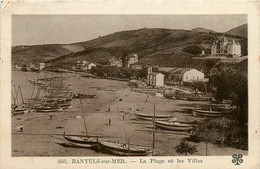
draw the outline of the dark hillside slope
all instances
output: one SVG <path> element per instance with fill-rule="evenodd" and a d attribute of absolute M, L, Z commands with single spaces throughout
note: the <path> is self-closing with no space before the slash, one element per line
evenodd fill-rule
<path fill-rule="evenodd" d="M 244 24 L 244 25 L 239 26 L 230 30 L 224 33 L 227 33 L 225 34 L 236 35 L 242 37 L 248 37 L 248 24 Z"/>

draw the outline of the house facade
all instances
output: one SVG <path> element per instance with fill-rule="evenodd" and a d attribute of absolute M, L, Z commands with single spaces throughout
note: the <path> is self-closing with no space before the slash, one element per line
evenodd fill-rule
<path fill-rule="evenodd" d="M 127 67 L 130 67 L 130 65 L 135 63 L 138 62 L 138 55 L 136 54 L 131 54 L 127 56 Z"/>
<path fill-rule="evenodd" d="M 241 55 L 241 46 L 239 42 L 235 40 L 228 40 L 225 38 L 221 41 L 215 41 L 212 46 L 211 49 L 211 56 L 218 57 L 240 57 Z"/>
<path fill-rule="evenodd" d="M 133 69 L 138 70 L 143 69 L 143 66 L 138 64 L 132 64 L 129 66 Z"/>
<path fill-rule="evenodd" d="M 163 86 L 164 84 L 164 75 L 161 73 L 154 72 L 150 72 L 149 74 L 148 72 L 147 79 L 147 84 L 148 86 L 152 86 L 156 87 Z"/>
<path fill-rule="evenodd" d="M 110 66 L 113 66 L 122 67 L 122 60 L 120 59 L 113 58 L 109 58 L 109 62 Z"/>
<path fill-rule="evenodd" d="M 94 67 L 96 67 L 96 64 L 92 63 L 87 63 L 87 69 L 90 70 Z"/>
<path fill-rule="evenodd" d="M 45 67 L 45 63 L 44 62 L 42 63 L 36 63 L 35 62 L 34 67 L 39 69 L 40 70 L 44 69 Z"/>
<path fill-rule="evenodd" d="M 200 81 L 204 79 L 204 73 L 199 71 L 195 69 L 189 68 L 176 68 L 176 69 L 169 72 L 169 77 L 168 75 L 167 81 L 173 84 L 183 84 L 183 82 L 189 82 Z"/>
<path fill-rule="evenodd" d="M 96 64 L 85 61 L 76 61 L 74 66 L 72 66 L 72 70 L 77 71 L 86 71 L 90 70 L 94 67 L 96 67 Z"/>

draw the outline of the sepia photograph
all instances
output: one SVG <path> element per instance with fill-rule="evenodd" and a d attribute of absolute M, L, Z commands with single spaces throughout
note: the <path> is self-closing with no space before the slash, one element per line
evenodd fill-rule
<path fill-rule="evenodd" d="M 240 157 L 248 155 L 248 55 L 248 14 L 196 14 L 182 15 L 172 14 L 162 15 L 158 14 L 140 15 L 120 14 L 112 15 L 108 14 L 98 15 L 94 14 L 74 15 L 44 15 L 23 14 L 11 16 L 11 151 L 11 157 L 93 156 L 234 156 L 234 163 L 242 163 Z"/>

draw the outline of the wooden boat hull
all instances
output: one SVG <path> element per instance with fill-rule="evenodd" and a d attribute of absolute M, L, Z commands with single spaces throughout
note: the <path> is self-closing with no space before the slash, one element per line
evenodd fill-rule
<path fill-rule="evenodd" d="M 98 139 L 97 137 L 93 137 L 77 136 L 73 136 L 65 135 L 63 136 L 64 138 L 70 146 L 76 147 L 89 148 L 93 147 L 97 147 L 98 143 Z"/>
<path fill-rule="evenodd" d="M 12 114 L 13 116 L 18 115 L 25 114 L 23 113 L 27 113 L 30 111 L 27 109 L 15 109 L 17 110 L 12 110 Z"/>
<path fill-rule="evenodd" d="M 61 108 L 54 108 L 56 109 L 52 108 L 50 109 L 34 109 L 38 112 L 46 112 L 44 113 L 53 112 L 61 112 L 64 110 Z"/>
<path fill-rule="evenodd" d="M 149 114 L 143 114 L 135 113 L 135 115 L 138 119 L 145 120 L 151 120 L 149 121 L 153 120 L 154 116 Z M 163 120 L 171 118 L 174 118 L 174 116 L 170 115 L 155 115 L 155 120 Z"/>
<path fill-rule="evenodd" d="M 193 110 L 193 115 L 196 116 L 212 117 L 220 117 L 226 115 L 226 113 L 224 112 L 211 111 L 199 110 Z"/>
<path fill-rule="evenodd" d="M 71 109 L 72 107 L 72 105 L 70 104 L 58 104 L 58 107 L 61 107 L 63 109 Z M 56 106 L 57 105 L 53 106 L 56 107 Z M 52 107 L 52 106 L 51 105 L 51 107 Z"/>
<path fill-rule="evenodd" d="M 99 150 L 103 152 L 106 152 L 113 155 L 122 156 L 147 156 L 152 155 L 153 151 L 152 150 L 148 150 L 142 147 L 131 145 L 126 145 L 121 143 L 117 143 L 109 142 L 100 141 L 98 145 Z"/>
<path fill-rule="evenodd" d="M 186 96 L 187 100 L 190 101 L 208 101 L 213 99 L 209 97 L 196 97 L 190 96 Z"/>
<path fill-rule="evenodd" d="M 178 123 L 174 124 L 174 122 L 170 123 L 171 122 L 159 121 L 155 121 L 155 126 L 158 128 L 165 129 L 163 130 L 178 131 L 189 131 L 194 129 L 194 126 L 193 125 L 181 123 L 179 125 Z"/>
<path fill-rule="evenodd" d="M 93 98 L 97 95 L 95 94 L 76 94 L 72 97 L 75 98 L 88 99 Z"/>

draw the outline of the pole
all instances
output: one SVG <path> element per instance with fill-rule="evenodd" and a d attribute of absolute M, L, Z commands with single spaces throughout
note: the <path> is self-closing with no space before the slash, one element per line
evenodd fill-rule
<path fill-rule="evenodd" d="M 82 114 L 84 122 L 86 133 L 87 136 L 88 134 L 87 128 L 84 115 L 82 105 L 81 95 L 80 97 L 80 102 Z"/>
<path fill-rule="evenodd" d="M 18 96 L 19 88 L 17 88 L 16 93 L 15 100 L 15 104 L 18 103 Z"/>
<path fill-rule="evenodd" d="M 128 138 L 128 156 L 130 156 L 130 138 Z"/>
<path fill-rule="evenodd" d="M 209 107 L 210 113 L 212 110 L 212 108 L 209 97 L 208 98 Z M 207 90 L 207 88 L 206 83 L 204 83 L 206 94 L 208 93 Z"/>
<path fill-rule="evenodd" d="M 23 105 L 24 103 L 24 101 L 22 93 L 21 87 L 19 86 L 20 93 L 22 101 Z"/>
<path fill-rule="evenodd" d="M 14 91 L 11 91 L 14 104 L 15 104 L 15 98 L 13 92 Z"/>
<path fill-rule="evenodd" d="M 35 84 L 31 95 L 31 99 L 32 99 L 34 92 L 35 88 Z"/>
<path fill-rule="evenodd" d="M 152 153 L 154 156 L 155 142 L 155 103 L 154 106 L 154 110 L 153 123 L 153 148 L 152 146 L 153 150 L 153 153 Z"/>

